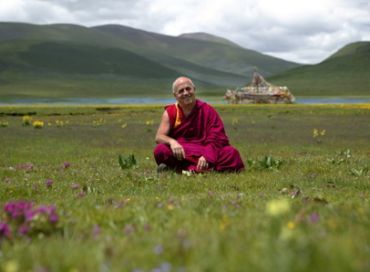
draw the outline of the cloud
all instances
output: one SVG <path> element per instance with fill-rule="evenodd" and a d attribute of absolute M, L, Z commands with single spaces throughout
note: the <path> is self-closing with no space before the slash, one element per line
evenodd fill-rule
<path fill-rule="evenodd" d="M 193 32 L 206 32 L 229 39 L 246 48 L 252 49 L 275 56 L 298 62 L 313 63 L 321 61 L 343 46 L 351 42 L 363 40 L 370 40 L 370 4 L 368 0 L 315 0 L 305 1 L 283 0 L 276 1 L 272 0 L 186 0 L 182 1 L 164 0 L 127 0 L 123 1 L 115 0 L 2 0 L 0 12 L 0 21 L 15 21 L 39 23 L 72 23 L 90 26 L 105 24 L 120 24 L 155 32 L 171 35 Z"/>

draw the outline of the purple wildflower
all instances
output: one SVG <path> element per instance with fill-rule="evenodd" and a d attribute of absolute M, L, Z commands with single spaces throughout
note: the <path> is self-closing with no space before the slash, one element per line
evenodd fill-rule
<path fill-rule="evenodd" d="M 22 222 L 25 220 L 26 214 L 28 212 L 32 209 L 32 204 L 31 202 L 23 201 L 12 201 L 5 204 L 4 209 L 5 213 L 8 214 L 9 217 L 14 220 L 18 220 Z"/>
<path fill-rule="evenodd" d="M 100 225 L 95 224 L 92 229 L 92 235 L 95 239 L 96 238 L 100 235 L 101 231 L 100 227 L 98 226 Z"/>
<path fill-rule="evenodd" d="M 11 236 L 11 231 L 8 225 L 9 224 L 3 223 L 0 222 L 0 241 L 4 238 L 8 238 L 8 240 Z"/>
<path fill-rule="evenodd" d="M 23 164 L 19 164 L 15 167 L 20 170 L 32 171 L 34 167 L 35 166 L 31 163 L 25 163 Z"/>
<path fill-rule="evenodd" d="M 129 235 L 134 233 L 135 231 L 135 227 L 131 224 L 127 224 L 124 228 L 124 230 L 123 230 L 126 235 Z"/>
<path fill-rule="evenodd" d="M 66 169 L 70 167 L 72 165 L 68 162 L 66 160 L 63 164 L 63 169 Z"/>
<path fill-rule="evenodd" d="M 51 224 L 55 224 L 58 222 L 59 218 L 56 212 L 56 207 L 53 205 L 48 206 L 42 205 L 26 213 L 26 220 L 27 222 L 31 221 L 40 216 L 44 215 Z"/>
<path fill-rule="evenodd" d="M 76 190 L 80 188 L 81 187 L 80 184 L 76 183 L 72 183 L 71 185 L 71 189 Z"/>
<path fill-rule="evenodd" d="M 156 255 L 161 255 L 163 252 L 163 246 L 159 244 L 160 245 L 156 245 L 153 250 Z"/>
<path fill-rule="evenodd" d="M 52 188 L 53 182 L 53 180 L 49 179 L 48 178 L 45 182 L 46 187 L 48 188 Z"/>
<path fill-rule="evenodd" d="M 314 213 L 310 214 L 309 219 L 310 217 L 310 222 L 313 223 L 317 223 L 320 219 L 320 217 L 318 213 L 316 212 L 312 212 Z"/>
<path fill-rule="evenodd" d="M 26 224 L 22 224 L 18 229 L 18 235 L 19 233 L 22 237 L 23 236 L 27 235 L 30 231 L 31 229 L 29 225 L 25 223 Z"/>

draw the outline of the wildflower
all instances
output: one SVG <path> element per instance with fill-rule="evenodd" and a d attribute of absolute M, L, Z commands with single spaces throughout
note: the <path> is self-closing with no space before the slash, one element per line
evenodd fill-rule
<path fill-rule="evenodd" d="M 64 168 L 62 169 L 66 169 L 70 167 L 72 165 L 68 162 L 66 161 L 64 162 L 62 167 Z"/>
<path fill-rule="evenodd" d="M 287 228 L 291 230 L 295 228 L 295 223 L 291 221 L 290 220 L 287 224 Z"/>
<path fill-rule="evenodd" d="M 30 126 L 32 121 L 32 117 L 31 117 L 27 115 L 26 115 L 22 117 L 22 122 L 23 126 Z"/>
<path fill-rule="evenodd" d="M 95 224 L 92 229 L 92 233 L 91 231 L 93 237 L 96 238 L 100 235 L 101 231 L 100 227 L 98 226 L 100 225 Z"/>
<path fill-rule="evenodd" d="M 287 199 L 274 199 L 276 200 L 271 200 L 267 203 L 266 208 L 267 215 L 268 214 L 272 216 L 278 216 L 287 213 L 290 209 L 290 204 Z"/>
<path fill-rule="evenodd" d="M 320 217 L 318 213 L 316 212 L 312 212 L 314 213 L 310 214 L 309 218 L 311 223 L 317 223 L 320 219 Z"/>
<path fill-rule="evenodd" d="M 134 233 L 135 231 L 135 229 L 133 225 L 131 224 L 127 224 L 124 228 L 124 230 L 123 230 L 126 235 L 129 235 Z"/>
<path fill-rule="evenodd" d="M 161 255 L 163 252 L 163 246 L 161 245 L 156 245 L 153 250 L 156 255 Z"/>
<path fill-rule="evenodd" d="M 48 178 L 45 182 L 46 187 L 48 188 L 52 188 L 53 182 L 53 180 L 49 179 Z"/>
<path fill-rule="evenodd" d="M 11 260 L 9 261 L 8 261 L 2 265 L 2 269 L 4 269 L 1 271 L 8 272 L 15 272 L 19 271 L 18 263 L 12 260 Z"/>
<path fill-rule="evenodd" d="M 26 223 L 22 224 L 18 229 L 18 234 L 22 236 L 26 236 L 30 231 L 31 230 L 29 225 Z"/>
<path fill-rule="evenodd" d="M 192 174 L 192 172 L 191 171 L 183 170 L 182 171 L 182 175 L 189 176 L 193 175 Z"/>
<path fill-rule="evenodd" d="M 50 223 L 51 224 L 55 224 L 58 222 L 59 218 L 56 212 L 56 207 L 53 205 L 48 206 L 44 205 L 42 205 L 38 207 L 37 208 L 27 212 L 26 216 L 26 220 L 27 222 L 32 221 L 45 221 Z"/>
<path fill-rule="evenodd" d="M 121 125 L 121 128 L 126 128 L 127 127 L 127 123 L 125 123 Z"/>
<path fill-rule="evenodd" d="M 64 122 L 59 120 L 56 120 L 55 122 L 57 127 L 60 128 L 58 127 L 63 127 L 64 126 Z"/>
<path fill-rule="evenodd" d="M 32 204 L 31 202 L 21 201 L 12 201 L 14 202 L 9 202 L 5 204 L 4 209 L 5 213 L 10 217 L 10 219 L 16 220 L 22 222 L 25 220 L 26 213 L 30 211 L 32 208 Z"/>
<path fill-rule="evenodd" d="M 25 164 L 20 164 L 16 165 L 16 168 L 22 170 L 30 171 L 33 170 L 34 167 L 32 163 L 23 163 Z"/>
<path fill-rule="evenodd" d="M 227 216 L 224 215 L 220 223 L 219 224 L 219 228 L 222 232 L 223 231 L 230 225 L 230 222 Z"/>
<path fill-rule="evenodd" d="M 319 134 L 318 129 L 314 128 L 316 129 L 313 129 L 313 138 L 315 138 L 319 136 Z"/>
<path fill-rule="evenodd" d="M 317 128 L 313 129 L 313 138 L 322 137 L 326 135 L 326 131 L 325 129 L 319 130 L 321 129 L 315 129 Z"/>
<path fill-rule="evenodd" d="M 44 126 L 44 122 L 40 120 L 37 120 L 33 122 L 32 125 L 34 128 L 39 129 L 43 128 Z"/>
<path fill-rule="evenodd" d="M 148 126 L 149 126 L 154 124 L 154 121 L 152 120 L 148 120 L 144 123 Z"/>
<path fill-rule="evenodd" d="M 239 119 L 237 118 L 233 118 L 232 121 L 232 125 L 235 126 L 239 124 Z"/>
<path fill-rule="evenodd" d="M 176 207 L 171 203 L 170 202 L 167 206 L 168 211 L 169 210 L 172 210 Z"/>
<path fill-rule="evenodd" d="M 0 121 L 0 127 L 8 127 L 9 123 L 5 121 Z"/>
<path fill-rule="evenodd" d="M 9 226 L 8 225 L 8 224 L 0 222 L 0 241 L 4 238 L 5 238 L 9 239 L 11 236 L 11 231 Z"/>
<path fill-rule="evenodd" d="M 54 228 L 59 219 L 54 205 L 47 206 L 43 205 L 36 207 L 35 208 L 31 202 L 23 201 L 12 201 L 5 204 L 4 209 L 6 215 L 9 223 L 16 228 L 17 232 L 16 233 L 20 236 L 27 236 L 31 234 L 38 233 L 42 233 L 49 232 L 53 228 Z M 9 235 L 8 231 L 6 226 L 0 224 L 0 239 L 1 237 L 1 228 L 4 235 Z"/>
<path fill-rule="evenodd" d="M 77 183 L 72 183 L 71 185 L 71 189 L 75 190 L 80 189 L 81 185 Z"/>
<path fill-rule="evenodd" d="M 150 224 L 149 223 L 145 223 L 143 227 L 144 231 L 149 232 L 153 229 L 152 228 Z"/>

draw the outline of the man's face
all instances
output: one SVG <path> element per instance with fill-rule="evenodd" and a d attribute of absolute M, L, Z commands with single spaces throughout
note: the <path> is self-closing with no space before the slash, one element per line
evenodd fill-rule
<path fill-rule="evenodd" d="M 181 105 L 187 105 L 192 104 L 195 100 L 195 87 L 189 81 L 185 81 L 183 82 L 179 82 L 179 84 L 177 84 L 174 95 L 176 99 L 179 103 Z"/>

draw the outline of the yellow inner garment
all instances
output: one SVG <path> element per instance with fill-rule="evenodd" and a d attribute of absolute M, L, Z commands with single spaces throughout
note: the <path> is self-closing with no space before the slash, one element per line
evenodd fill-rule
<path fill-rule="evenodd" d="M 176 118 L 175 122 L 174 127 L 175 128 L 181 124 L 181 111 L 177 103 L 175 104 L 176 106 Z"/>

